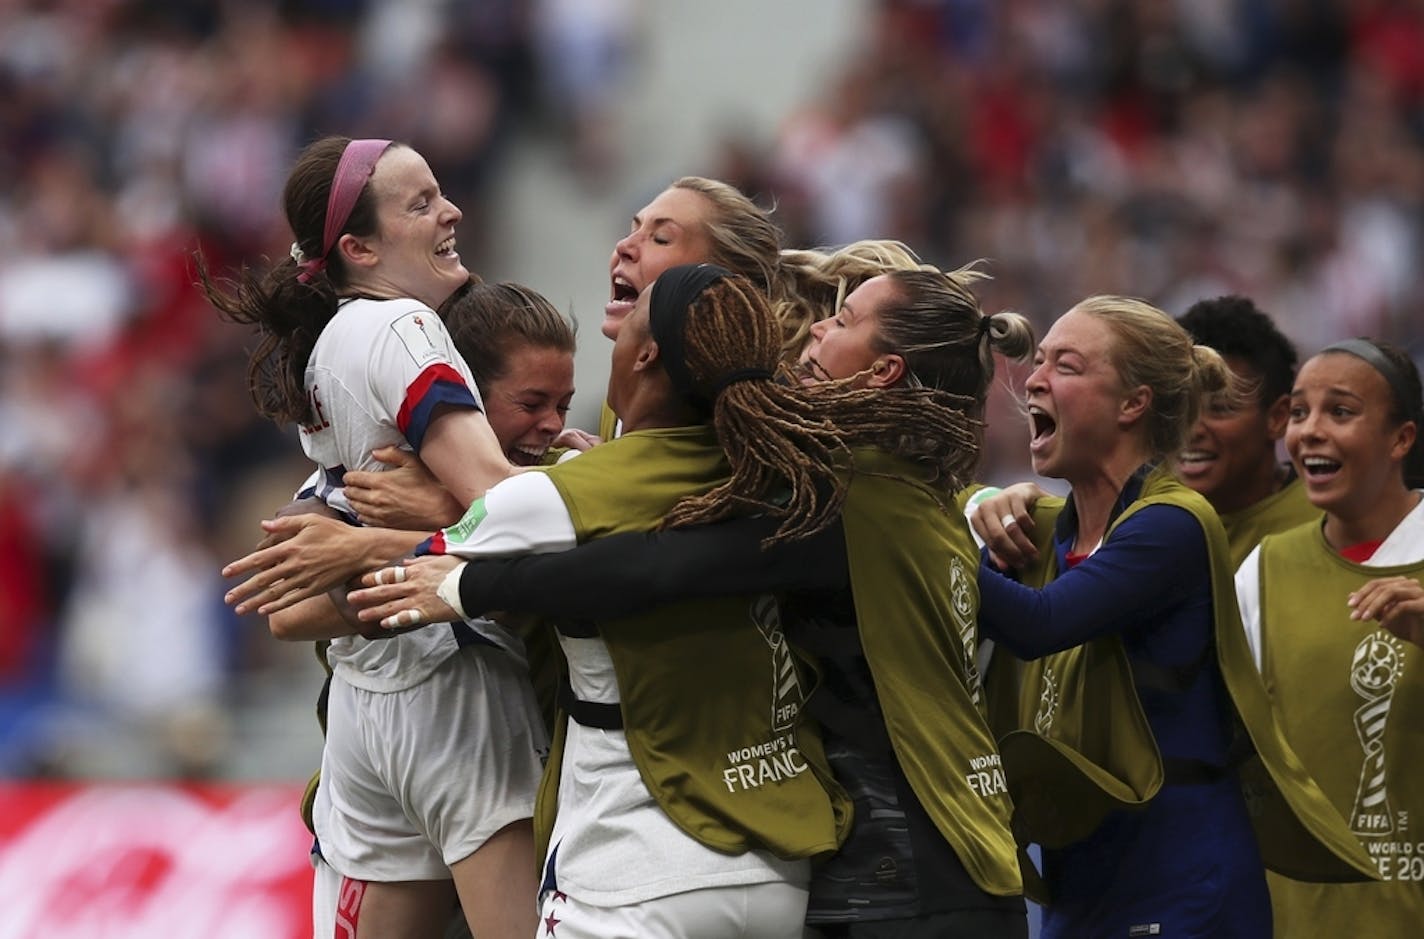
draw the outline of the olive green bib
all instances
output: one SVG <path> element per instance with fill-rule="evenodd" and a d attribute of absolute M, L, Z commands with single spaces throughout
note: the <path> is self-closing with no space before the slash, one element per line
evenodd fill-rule
<path fill-rule="evenodd" d="M 870 451 L 856 451 L 854 472 L 842 516 L 860 636 L 898 761 L 920 803 L 981 889 L 1000 896 L 1023 893 L 1016 845 L 1010 830 L 1012 807 L 994 738 L 990 731 L 975 657 L 978 643 L 978 551 L 961 512 L 944 505 L 928 487 L 907 481 L 920 474 L 911 463 Z"/>
<path fill-rule="evenodd" d="M 616 434 L 618 418 L 606 401 L 601 405 L 598 429 L 598 433 L 603 442 L 614 440 Z"/>
<path fill-rule="evenodd" d="M 597 624 L 615 665 L 627 744 L 646 786 L 669 817 L 702 845 L 731 854 L 762 847 L 784 858 L 808 857 L 835 851 L 849 830 L 852 803 L 831 775 L 816 729 L 801 718 L 808 683 L 782 633 L 777 604 L 771 597 L 742 597 L 669 604 L 648 613 Z M 682 497 L 704 493 L 725 480 L 730 469 L 711 429 L 704 427 L 628 432 L 548 471 L 566 504 L 580 542 L 615 532 L 653 530 Z M 541 852 L 553 825 L 565 723 L 558 720 L 549 767 L 542 782 L 534 819 Z"/>
<path fill-rule="evenodd" d="M 1228 536 L 1230 563 L 1234 571 L 1266 535 L 1282 532 L 1321 516 L 1322 512 L 1310 503 L 1301 480 L 1295 477 L 1277 492 L 1240 511 L 1219 516 Z"/>
<path fill-rule="evenodd" d="M 1117 637 L 1105 637 L 1023 666 L 1019 729 L 999 741 L 1019 824 L 1030 839 L 1050 847 L 1065 845 L 1090 834 L 1111 811 L 1143 805 L 1155 795 L 1164 780 L 1161 758 L 1141 707 L 1125 651 Z M 1126 519 L 1150 504 L 1176 505 L 1192 513 L 1205 533 L 1210 561 L 1217 661 L 1250 746 L 1240 771 L 1263 859 L 1269 868 L 1313 881 L 1356 881 L 1374 878 L 1374 866 L 1286 741 L 1257 672 L 1240 621 L 1225 533 L 1210 505 L 1160 467 L 1147 476 L 1140 495 L 1109 528 L 1104 540 Z M 1024 581 L 1037 587 L 1055 577 L 1050 527 L 1036 517 L 1041 561 Z"/>
<path fill-rule="evenodd" d="M 1275 876 L 1270 881 L 1277 936 L 1405 936 L 1424 928 L 1424 650 L 1369 623 L 1349 620 L 1345 597 L 1373 578 L 1402 575 L 1424 582 L 1424 563 L 1393 567 L 1368 567 L 1345 560 L 1327 545 L 1318 521 L 1262 541 L 1260 560 L 1263 677 L 1288 740 L 1376 864 L 1384 883 L 1313 885 Z"/>
<path fill-rule="evenodd" d="M 1018 677 L 1017 728 L 1003 735 L 1000 744 L 1016 809 L 1015 823 L 1022 837 L 1052 849 L 1087 838 L 1110 812 L 1143 806 L 1159 791 L 1164 779 L 1162 761 L 1136 693 L 1130 665 L 1119 637 L 1109 636 L 1020 665 Z M 1034 531 L 1038 558 L 1022 575 L 1024 585 L 1041 589 L 1058 576 L 1053 540 L 1054 522 L 1063 501 L 1035 506 Z M 1113 526 L 1148 503 L 1141 501 L 1129 507 Z"/>

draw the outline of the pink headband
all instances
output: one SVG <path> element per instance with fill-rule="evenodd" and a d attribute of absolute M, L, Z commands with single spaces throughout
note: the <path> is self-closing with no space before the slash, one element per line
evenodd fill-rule
<path fill-rule="evenodd" d="M 393 142 L 385 139 L 352 139 L 344 149 L 334 176 L 328 200 L 321 254 L 318 258 L 300 260 L 297 266 L 302 270 L 297 279 L 306 284 L 312 276 L 326 268 L 328 256 L 346 224 L 358 198 L 380 157 Z"/>

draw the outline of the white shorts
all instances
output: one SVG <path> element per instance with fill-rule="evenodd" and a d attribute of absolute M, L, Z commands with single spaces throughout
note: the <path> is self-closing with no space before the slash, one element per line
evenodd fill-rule
<path fill-rule="evenodd" d="M 802 937 L 809 893 L 807 887 L 781 882 L 693 890 L 617 907 L 599 907 L 580 903 L 573 897 L 554 890 L 545 894 L 536 935 L 539 939 L 606 939 L 610 937 L 658 937 L 662 939 L 798 939 Z"/>
<path fill-rule="evenodd" d="M 312 893 L 313 939 L 336 939 L 337 910 L 343 878 L 318 855 L 313 854 L 312 859 L 314 870 Z"/>
<path fill-rule="evenodd" d="M 472 646 L 457 651 L 420 684 L 398 692 L 376 693 L 355 688 L 336 675 L 331 684 L 322 772 L 313 814 L 322 855 L 334 870 L 350 878 L 381 882 L 450 878 L 449 866 L 471 855 L 490 837 L 512 822 L 532 818 L 535 795 L 548 749 L 548 738 L 527 672 L 506 653 L 492 647 Z"/>

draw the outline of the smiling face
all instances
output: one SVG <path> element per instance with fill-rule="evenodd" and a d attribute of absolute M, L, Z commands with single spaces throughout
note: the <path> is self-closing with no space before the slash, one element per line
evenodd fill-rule
<path fill-rule="evenodd" d="M 1184 484 L 1206 497 L 1218 512 L 1233 512 L 1246 508 L 1275 491 L 1277 480 L 1276 442 L 1283 435 L 1288 404 L 1284 397 L 1266 407 L 1254 396 L 1235 410 L 1219 402 L 1207 402 L 1184 448 L 1175 461 L 1176 473 Z M 1259 386 L 1262 379 L 1260 372 L 1238 356 L 1226 355 L 1225 359 L 1231 371 L 1253 386 Z"/>
<path fill-rule="evenodd" d="M 1110 357 L 1113 335 L 1107 322 L 1097 316 L 1074 309 L 1059 318 L 1045 335 L 1034 358 L 1034 368 L 1025 383 L 1031 431 L 1030 454 L 1034 472 L 1046 477 L 1073 480 L 1089 474 L 1098 467 L 1103 454 L 1111 452 L 1125 431 L 1119 422 L 1124 398 L 1122 382 Z"/>
<path fill-rule="evenodd" d="M 888 276 L 880 275 L 869 280 L 850 293 L 835 316 L 815 323 L 810 327 L 810 340 L 801 355 L 799 370 L 805 383 L 848 378 L 871 371 L 878 360 L 885 357 L 879 332 L 879 311 L 898 297 L 896 286 Z M 867 383 L 873 376 L 867 374 L 861 384 Z"/>
<path fill-rule="evenodd" d="M 1302 366 L 1290 398 L 1290 415 L 1285 435 L 1286 447 L 1313 505 L 1348 523 L 1366 517 L 1394 490 L 1403 491 L 1403 463 L 1416 433 L 1411 422 L 1397 423 L 1391 416 L 1393 399 L 1386 379 L 1365 361 L 1349 353 L 1335 352 L 1318 355 Z"/>
<path fill-rule="evenodd" d="M 377 234 L 361 240 L 368 246 L 374 260 L 367 266 L 351 266 L 351 287 L 358 292 L 365 289 L 377 296 L 408 296 L 436 308 L 470 278 L 455 249 L 454 229 L 463 216 L 459 209 L 444 197 L 426 161 L 416 151 L 404 146 L 392 146 L 379 158 L 369 184 L 376 204 Z"/>
<path fill-rule="evenodd" d="M 630 233 L 616 244 L 610 263 L 611 295 L 600 330 L 607 338 L 616 340 L 621 326 L 633 309 L 636 302 L 659 275 L 671 267 L 709 261 L 713 245 L 703 224 L 713 211 L 713 205 L 704 195 L 689 189 L 668 188 L 634 216 Z"/>
<path fill-rule="evenodd" d="M 561 431 L 574 393 L 574 357 L 571 352 L 555 347 L 523 345 L 506 352 L 502 376 L 489 382 L 483 396 L 487 418 L 508 459 L 515 465 L 536 465 Z"/>

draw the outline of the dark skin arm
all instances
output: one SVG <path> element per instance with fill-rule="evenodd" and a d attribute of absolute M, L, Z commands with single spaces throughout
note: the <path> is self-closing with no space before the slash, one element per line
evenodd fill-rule
<path fill-rule="evenodd" d="M 677 530 L 607 536 L 563 552 L 511 558 L 478 559 L 465 562 L 460 583 L 461 602 L 469 616 L 496 610 L 560 617 L 611 619 L 638 613 L 670 601 L 767 592 L 812 591 L 842 587 L 850 581 L 842 527 L 837 523 L 808 538 L 763 549 L 762 543 L 778 526 L 775 519 L 753 518 Z M 363 588 L 348 597 L 363 621 L 404 625 L 403 611 L 418 610 L 425 622 L 452 612 L 435 594 L 435 589 L 456 563 L 446 556 L 405 564 L 404 581 L 396 584 L 391 567 L 362 577 Z"/>

